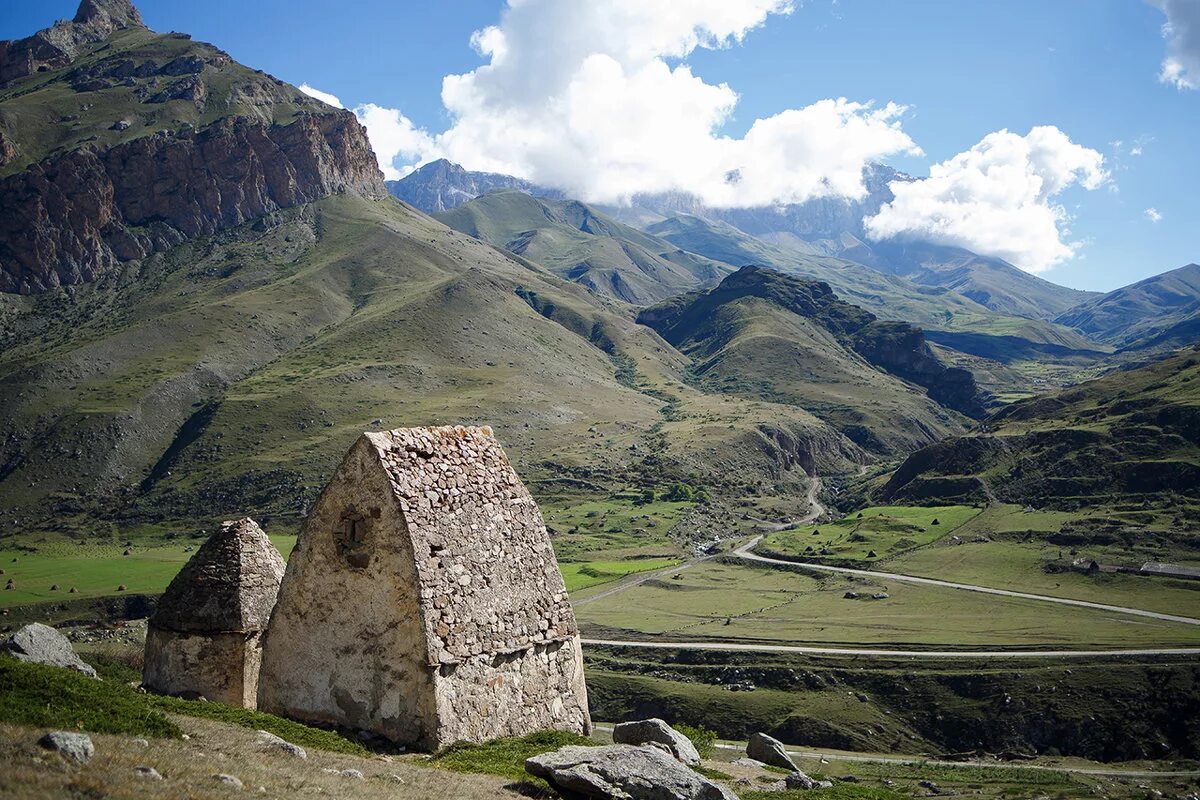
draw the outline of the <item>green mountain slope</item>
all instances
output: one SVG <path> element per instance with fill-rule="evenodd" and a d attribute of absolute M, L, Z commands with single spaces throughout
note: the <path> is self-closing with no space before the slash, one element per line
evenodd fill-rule
<path fill-rule="evenodd" d="M 696 216 L 677 216 L 649 226 L 646 231 L 686 249 L 732 265 L 765 264 L 797 276 L 814 278 L 829 283 L 843 299 L 867 309 L 881 318 L 908 321 L 938 335 L 930 337 L 965 352 L 1001 360 L 1012 360 L 1036 353 L 1103 353 L 1103 349 L 1071 329 L 1040 320 L 996 312 L 953 290 L 926 286 L 840 258 L 821 254 L 810 244 L 791 236 L 774 236 L 770 242 L 748 235 L 726 223 L 712 222 Z M 976 336 L 957 338 L 960 333 Z"/>
<path fill-rule="evenodd" d="M 1200 265 L 1190 264 L 1116 290 L 1078 305 L 1059 316 L 1056 321 L 1076 329 L 1089 336 L 1121 348 L 1138 346 L 1161 336 L 1175 326 L 1195 317 L 1200 310 Z"/>
<path fill-rule="evenodd" d="M 359 431 L 375 427 L 444 423 L 491 423 L 541 498 L 568 492 L 601 495 L 629 484 L 654 486 L 688 478 L 720 493 L 742 482 L 803 480 L 806 470 L 845 472 L 867 459 L 863 452 L 812 414 L 786 405 L 711 397 L 684 382 L 686 358 L 605 300 L 393 202 L 343 195 L 292 209 L 144 260 L 133 273 L 105 278 L 65 294 L 0 295 L 6 345 L 0 363 L 0 507 L 13 527 L 88 524 L 86 520 L 125 519 L 159 526 L 244 513 L 295 521 Z"/>
<path fill-rule="evenodd" d="M 903 323 L 877 321 L 870 313 L 837 299 L 826 284 L 794 278 L 766 268 L 744 267 L 711 290 L 682 295 L 643 311 L 638 318 L 693 359 L 696 383 L 707 390 L 798 405 L 823 418 L 867 449 L 882 454 L 900 454 L 962 428 L 962 417 L 937 402 L 977 414 L 981 408 L 970 372 L 948 369 L 935 358 L 916 329 Z"/>
<path fill-rule="evenodd" d="M 1133 369 L 1120 370 L 1055 394 L 1014 403 L 986 421 L 982 432 L 950 439 L 912 454 L 889 479 L 881 492 L 885 498 L 927 499 L 977 499 L 996 498 L 1010 502 L 1052 504 L 1069 508 L 1115 502 L 1168 501 L 1173 494 L 1200 495 L 1200 349 L 1193 348 L 1172 357 Z"/>
<path fill-rule="evenodd" d="M 540 263 L 554 273 L 600 293 L 636 304 L 646 304 L 713 282 L 729 272 L 726 266 L 684 251 L 670 243 L 616 221 L 577 201 L 536 198 L 521 191 L 506 190 L 489 193 L 435 216 L 450 227 Z"/>

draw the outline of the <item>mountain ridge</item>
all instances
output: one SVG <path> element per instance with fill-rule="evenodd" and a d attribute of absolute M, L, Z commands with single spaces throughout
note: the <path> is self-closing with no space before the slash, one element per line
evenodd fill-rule
<path fill-rule="evenodd" d="M 95 280 L 99 275 L 202 234 L 234 226 L 270 212 L 346 191 L 384 197 L 386 190 L 364 130 L 351 112 L 331 109 L 272 78 L 238 65 L 222 50 L 177 34 L 156 34 L 141 25 L 135 9 L 123 0 L 85 0 L 76 19 L 34 36 L 75 43 L 0 88 L 0 134 L 6 155 L 0 166 L 0 202 L 7 211 L 0 223 L 0 291 L 30 293 Z M 6 43 L 6 52 L 22 51 L 21 41 Z"/>

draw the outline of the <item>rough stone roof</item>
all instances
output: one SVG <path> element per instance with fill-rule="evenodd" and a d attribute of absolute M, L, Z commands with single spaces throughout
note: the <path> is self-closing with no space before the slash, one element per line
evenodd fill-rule
<path fill-rule="evenodd" d="M 150 624 L 158 628 L 183 632 L 207 632 L 260 631 L 266 628 L 285 568 L 284 560 L 259 525 L 251 518 L 228 521 L 202 545 L 173 580 L 161 598 Z"/>
<path fill-rule="evenodd" d="M 426 428 L 411 428 L 366 434 L 387 471 L 411 538 L 419 583 L 418 592 L 426 629 L 428 663 L 452 663 L 483 653 L 498 654 L 515 652 L 536 644 L 561 641 L 579 632 L 541 513 L 488 427 L 445 426 Z"/>

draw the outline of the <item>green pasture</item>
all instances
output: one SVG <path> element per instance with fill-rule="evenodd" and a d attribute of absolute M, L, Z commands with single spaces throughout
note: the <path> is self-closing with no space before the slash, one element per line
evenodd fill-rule
<path fill-rule="evenodd" d="M 643 504 L 636 494 L 627 493 L 608 498 L 575 502 L 552 501 L 541 504 L 543 515 L 551 532 L 557 557 L 562 561 L 606 560 L 679 555 L 679 548 L 667 536 L 668 531 L 680 521 L 695 504 L 691 502 L 675 502 L 658 499 Z"/>
<path fill-rule="evenodd" d="M 837 522 L 813 525 L 773 533 L 764 538 L 763 549 L 812 560 L 873 561 L 928 544 L 951 533 L 979 514 L 980 508 L 956 505 L 924 507 L 884 506 L 871 507 L 850 514 Z"/>
<path fill-rule="evenodd" d="M 0 590 L 0 603 L 6 606 L 62 600 L 91 598 L 117 594 L 120 585 L 130 594 L 159 594 L 199 546 L 203 540 L 188 540 L 177 543 L 148 546 L 137 544 L 128 548 L 118 545 L 79 543 L 61 540 L 37 546 L 37 552 L 20 549 L 0 549 L 0 585 L 12 579 L 14 589 Z M 271 536 L 272 541 L 285 557 L 291 553 L 295 536 Z M 70 593 L 72 586 L 78 591 Z"/>
<path fill-rule="evenodd" d="M 1011 541 L 965 542 L 960 544 L 922 548 L 905 554 L 887 563 L 887 569 L 894 572 L 951 581 L 1129 607 L 1169 614 L 1200 617 L 1200 582 L 1122 574 L 1101 573 L 1092 575 L 1076 572 L 1047 572 L 1046 565 L 1064 557 L 1070 559 L 1070 548 L 1049 544 L 1043 541 L 1017 542 Z M 1123 560 L 1120 552 L 1105 553 L 1105 548 L 1086 547 L 1082 551 L 1090 558 L 1111 558 L 1115 561 Z"/>
<path fill-rule="evenodd" d="M 673 576 L 655 579 L 576 608 L 581 624 L 609 634 L 627 632 L 673 640 L 698 640 L 796 643 L 843 646 L 972 648 L 1025 647 L 1032 649 L 1073 649 L 1200 645 L 1200 627 L 1069 606 L 1050 606 L 1044 602 L 983 594 L 948 588 L 835 576 L 810 576 L 789 570 L 761 568 L 724 563 L 705 563 Z M 858 593 L 858 599 L 844 597 L 847 592 Z"/>
<path fill-rule="evenodd" d="M 676 559 L 661 558 L 621 561 L 564 562 L 559 565 L 568 591 L 573 592 L 619 579 L 627 575 L 669 567 L 678 563 Z"/>

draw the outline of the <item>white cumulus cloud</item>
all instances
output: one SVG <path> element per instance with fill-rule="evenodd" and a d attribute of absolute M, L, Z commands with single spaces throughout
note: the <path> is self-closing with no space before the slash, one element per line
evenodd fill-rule
<path fill-rule="evenodd" d="M 307 83 L 300 83 L 299 90 L 305 94 L 321 101 L 336 108 L 344 109 L 345 107 L 339 98 L 335 95 L 318 90 Z"/>
<path fill-rule="evenodd" d="M 393 172 L 441 156 L 473 169 L 507 173 L 557 187 L 585 200 L 615 202 L 640 192 L 689 191 L 714 206 L 748 206 L 834 195 L 860 197 L 865 192 L 860 177 L 865 164 L 896 154 L 921 152 L 900 126 L 904 107 L 829 99 L 754 121 L 740 139 L 719 134 L 738 106 L 738 93 L 725 83 L 708 83 L 681 60 L 699 48 L 722 48 L 736 44 L 771 15 L 791 13 L 791 0 L 509 0 L 498 25 L 475 32 L 471 43 L 487 62 L 473 71 L 443 78 L 442 101 L 452 120 L 448 129 L 433 136 L 417 129 L 397 109 L 356 108 L 385 167 Z"/>
<path fill-rule="evenodd" d="M 1152 0 L 1168 17 L 1161 30 L 1167 43 L 1167 53 L 1162 63 L 1159 77 L 1162 82 L 1170 84 L 1181 90 L 1200 88 L 1200 3 L 1195 0 Z"/>
<path fill-rule="evenodd" d="M 1158 223 L 1162 220 L 1163 216 L 1155 207 L 1150 207 L 1144 210 L 1144 214 L 1148 220 L 1154 223 Z"/>
<path fill-rule="evenodd" d="M 381 169 L 388 180 L 399 179 L 410 170 L 412 165 L 426 159 L 427 154 L 433 152 L 433 140 L 427 133 L 417 127 L 399 111 L 368 103 L 355 107 L 354 112 L 365 128 Z"/>
<path fill-rule="evenodd" d="M 875 239 L 909 238 L 962 247 L 1004 259 L 1031 272 L 1041 272 L 1071 257 L 1081 244 L 1067 240 L 1067 213 L 1055 198 L 1075 183 L 1091 191 L 1109 180 L 1101 153 L 1073 142 L 1055 126 L 1041 126 L 1023 136 L 1004 130 L 990 134 L 969 150 L 931 167 L 929 179 L 891 184 L 895 199 L 866 221 L 867 233 Z"/>

